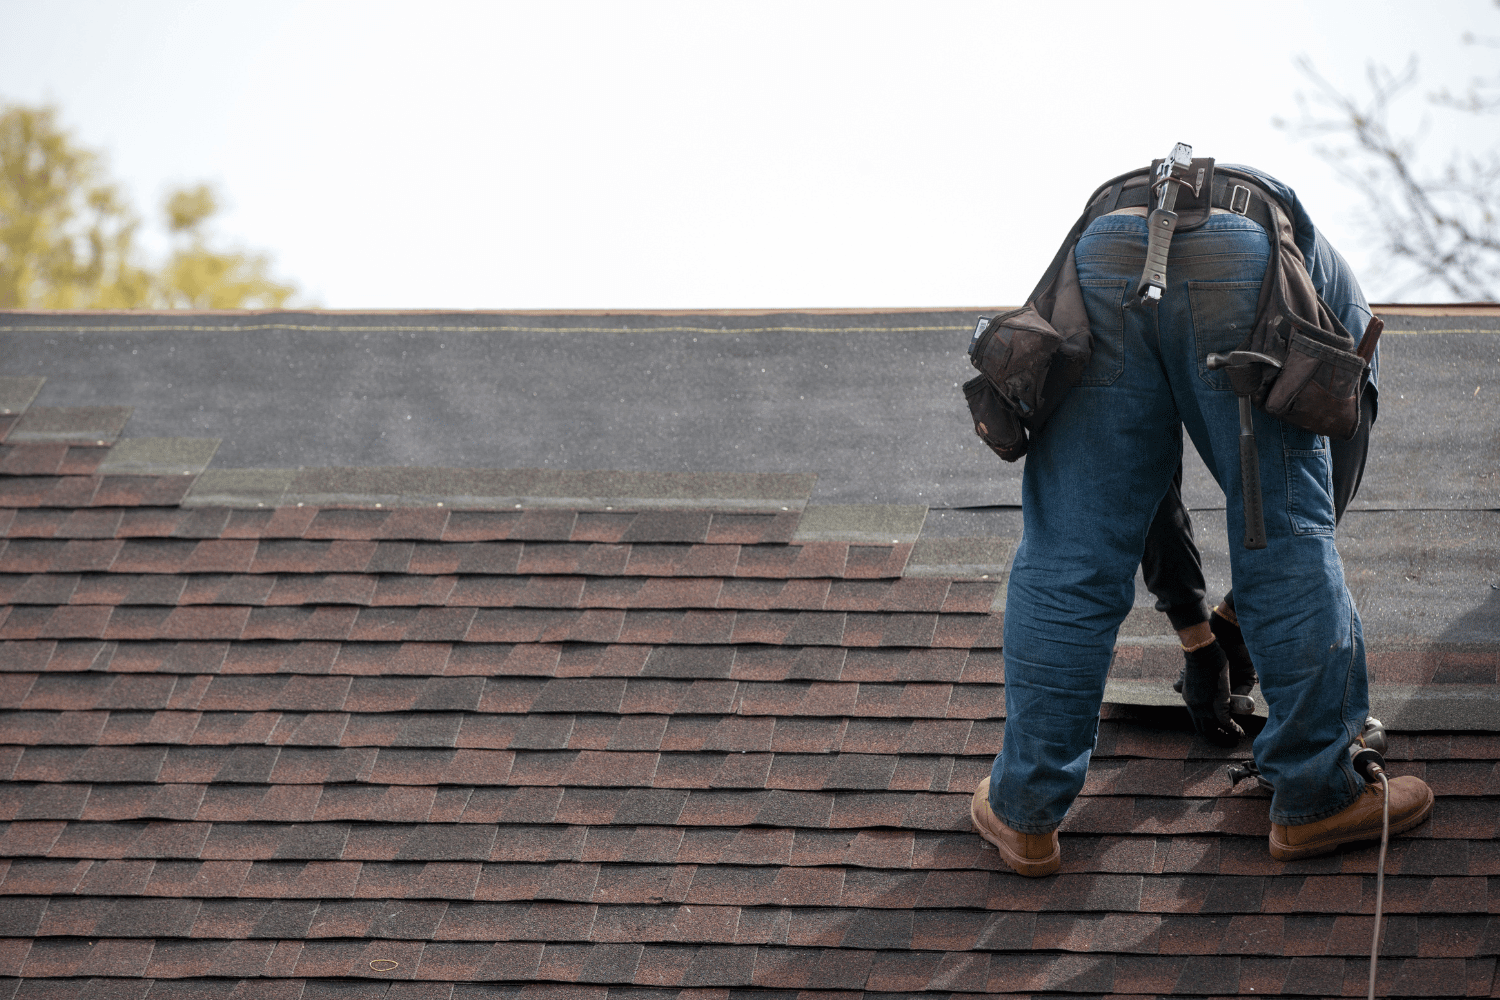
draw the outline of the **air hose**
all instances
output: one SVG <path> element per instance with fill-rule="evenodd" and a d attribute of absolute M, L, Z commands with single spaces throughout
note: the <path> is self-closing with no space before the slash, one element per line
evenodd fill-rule
<path fill-rule="evenodd" d="M 1384 767 L 1385 761 L 1379 748 L 1386 746 L 1383 726 L 1376 719 L 1368 719 L 1360 737 L 1349 749 L 1351 762 L 1357 772 L 1370 784 L 1378 777 L 1382 787 L 1382 831 L 1377 867 L 1377 887 L 1368 984 L 1367 1000 L 1374 1000 L 1383 907 L 1383 880 L 1389 833 L 1389 783 Z"/>
<path fill-rule="evenodd" d="M 1381 933 L 1383 894 L 1383 878 L 1389 831 L 1389 789 L 1387 777 L 1383 770 L 1375 767 L 1382 783 L 1383 803 L 1383 818 L 1381 842 L 1377 872 L 1377 892 L 1369 974 L 1368 1000 L 1374 1000 L 1377 963 Z"/>
<path fill-rule="evenodd" d="M 1386 746 L 1385 730 L 1379 719 L 1367 718 L 1361 735 L 1348 749 L 1351 765 L 1369 784 L 1378 778 L 1382 787 L 1382 828 L 1377 867 L 1377 890 L 1368 982 L 1368 1000 L 1374 1000 L 1383 910 L 1383 877 L 1389 837 L 1389 782 L 1384 768 L 1385 762 L 1382 752 Z M 1265 779 L 1253 759 L 1229 767 L 1229 776 L 1233 785 L 1246 778 L 1255 778 L 1259 786 L 1272 792 L 1275 788 Z"/>

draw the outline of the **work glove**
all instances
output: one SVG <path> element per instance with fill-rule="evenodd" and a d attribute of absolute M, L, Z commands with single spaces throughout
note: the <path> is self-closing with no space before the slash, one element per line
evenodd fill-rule
<path fill-rule="evenodd" d="M 1215 609 L 1210 616 L 1210 627 L 1229 661 L 1232 710 L 1235 714 L 1249 715 L 1254 713 L 1254 701 L 1250 694 L 1259 680 L 1239 626 L 1225 618 Z"/>
<path fill-rule="evenodd" d="M 1214 745 L 1225 748 L 1233 748 L 1245 734 L 1232 717 L 1230 662 L 1219 643 L 1215 641 L 1184 654 L 1186 662 L 1175 688 L 1181 693 L 1189 712 L 1196 732 Z"/>

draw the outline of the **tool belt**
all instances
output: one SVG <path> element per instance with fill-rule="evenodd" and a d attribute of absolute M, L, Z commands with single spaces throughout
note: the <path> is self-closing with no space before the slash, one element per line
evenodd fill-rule
<path fill-rule="evenodd" d="M 1173 224 L 1165 235 L 1153 233 L 1147 267 L 1164 262 L 1172 233 L 1198 229 L 1216 208 L 1249 218 L 1267 231 L 1272 249 L 1260 292 L 1254 326 L 1239 348 L 1270 360 L 1229 373 L 1237 388 L 1252 384 L 1251 401 L 1269 415 L 1322 435 L 1347 440 L 1358 430 L 1361 394 L 1369 379 L 1370 362 L 1382 324 L 1373 318 L 1357 353 L 1353 337 L 1317 293 L 1295 241 L 1290 209 L 1249 174 L 1215 165 L 1212 158 L 1194 158 L 1181 181 Z M 1120 175 L 1097 189 L 1023 308 L 981 322 L 969 346 L 970 360 L 980 375 L 963 386 L 977 433 L 988 446 L 1008 462 L 1019 459 L 1072 386 L 1078 383 L 1091 355 L 1091 337 L 1074 260 L 1074 246 L 1090 223 L 1122 208 L 1149 206 L 1153 196 L 1151 167 Z"/>

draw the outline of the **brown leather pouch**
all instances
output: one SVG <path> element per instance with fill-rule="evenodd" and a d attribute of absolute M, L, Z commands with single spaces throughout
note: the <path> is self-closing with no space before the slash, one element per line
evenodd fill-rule
<path fill-rule="evenodd" d="M 1034 304 L 1029 303 L 1024 307 L 992 318 L 971 347 L 971 363 L 1013 407 L 1022 420 L 1037 427 L 1038 416 L 1050 408 L 1044 392 L 1053 359 L 1064 341 L 1049 322 L 1041 316 Z"/>
<path fill-rule="evenodd" d="M 1265 394 L 1264 409 L 1266 413 L 1292 424 L 1340 440 L 1348 440 L 1354 436 L 1360 421 L 1360 395 L 1368 380 L 1369 366 L 1360 355 L 1311 339 L 1299 332 L 1292 332 L 1288 340 L 1280 372 Z"/>
<path fill-rule="evenodd" d="M 996 454 L 1008 462 L 1015 462 L 1027 452 L 1027 440 L 1024 426 L 1013 408 L 999 394 L 986 376 L 981 374 L 965 383 L 963 389 L 973 420 L 976 434 Z"/>
<path fill-rule="evenodd" d="M 1247 349 L 1276 359 L 1280 366 L 1261 365 L 1261 386 L 1253 395 L 1254 402 L 1270 415 L 1298 427 L 1341 440 L 1351 439 L 1360 425 L 1360 396 L 1369 379 L 1370 364 L 1382 324 L 1374 319 L 1357 349 L 1355 340 L 1315 290 L 1298 247 L 1288 214 L 1271 202 L 1275 231 L 1255 326 L 1246 342 Z"/>

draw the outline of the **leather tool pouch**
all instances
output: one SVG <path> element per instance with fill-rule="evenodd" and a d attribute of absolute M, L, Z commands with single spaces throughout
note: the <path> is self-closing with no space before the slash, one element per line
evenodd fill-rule
<path fill-rule="evenodd" d="M 1299 332 L 1291 332 L 1280 374 L 1265 392 L 1263 407 L 1267 413 L 1294 425 L 1341 440 L 1351 439 L 1359 427 L 1359 400 L 1369 374 L 1369 365 L 1356 354 L 1318 342 Z"/>
<path fill-rule="evenodd" d="M 1255 328 L 1241 347 L 1280 360 L 1281 368 L 1260 364 L 1260 386 L 1252 398 L 1267 414 L 1302 428 L 1340 440 L 1351 439 L 1359 427 L 1361 394 L 1369 379 L 1369 358 L 1379 332 L 1377 323 L 1371 324 L 1365 351 L 1357 352 L 1354 339 L 1315 291 L 1286 213 L 1268 199 L 1277 229 L 1260 297 Z"/>
<path fill-rule="evenodd" d="M 985 375 L 978 375 L 963 384 L 963 390 L 971 412 L 976 434 L 995 454 L 1008 462 L 1015 462 L 1027 452 L 1027 441 L 1024 427 L 1015 410 L 1005 402 Z"/>
<path fill-rule="evenodd" d="M 1024 455 L 1029 438 L 1037 435 L 1070 388 L 1078 383 L 1091 355 L 1092 341 L 1072 253 L 1076 234 L 1063 248 L 1024 307 L 994 317 L 974 338 L 969 349 L 971 363 L 980 372 L 981 380 L 972 380 L 963 386 L 978 435 L 1005 460 L 1014 461 Z"/>

